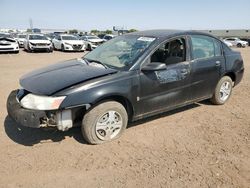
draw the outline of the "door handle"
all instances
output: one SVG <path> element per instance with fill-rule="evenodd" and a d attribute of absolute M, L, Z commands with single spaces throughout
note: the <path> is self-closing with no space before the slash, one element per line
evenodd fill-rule
<path fill-rule="evenodd" d="M 220 61 L 216 61 L 215 64 L 216 66 L 220 66 L 221 64 L 221 62 Z"/>

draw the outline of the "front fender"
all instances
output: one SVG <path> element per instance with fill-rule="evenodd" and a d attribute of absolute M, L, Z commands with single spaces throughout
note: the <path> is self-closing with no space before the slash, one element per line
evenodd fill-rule
<path fill-rule="evenodd" d="M 75 92 L 68 92 L 70 93 L 65 99 L 60 106 L 60 109 L 71 108 L 75 107 L 76 106 L 91 105 L 95 104 L 101 100 L 107 98 L 114 96 L 122 97 L 126 99 L 132 104 L 137 101 L 136 100 L 136 96 L 137 98 L 139 88 L 138 87 L 138 77 L 135 75 L 131 75 L 126 77 L 118 79 L 114 77 L 110 80 L 104 83 L 100 83 L 96 86 L 83 90 L 78 91 L 76 87 L 73 89 L 77 91 Z"/>

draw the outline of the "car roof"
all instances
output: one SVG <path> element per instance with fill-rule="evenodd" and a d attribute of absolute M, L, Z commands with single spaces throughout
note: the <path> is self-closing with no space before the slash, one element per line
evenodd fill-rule
<path fill-rule="evenodd" d="M 163 29 L 159 29 L 157 30 L 148 30 L 135 32 L 126 34 L 127 35 L 132 35 L 145 36 L 159 38 L 164 39 L 181 35 L 188 35 L 192 34 L 203 35 L 212 37 L 216 38 L 216 37 L 207 33 L 197 31 L 193 30 L 173 30 Z"/>

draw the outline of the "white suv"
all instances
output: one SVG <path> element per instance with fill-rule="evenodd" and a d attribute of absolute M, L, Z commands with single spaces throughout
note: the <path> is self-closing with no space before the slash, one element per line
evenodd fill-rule
<path fill-rule="evenodd" d="M 231 38 L 225 38 L 223 41 L 227 43 L 230 43 L 234 46 L 240 47 L 244 47 L 248 46 L 248 42 L 241 40 L 238 38 L 235 37 Z"/>

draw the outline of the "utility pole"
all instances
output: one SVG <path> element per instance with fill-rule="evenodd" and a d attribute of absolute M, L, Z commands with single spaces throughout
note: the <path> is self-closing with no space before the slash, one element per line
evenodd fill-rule
<path fill-rule="evenodd" d="M 30 28 L 32 31 L 33 27 L 33 22 L 31 18 L 29 20 Z"/>

